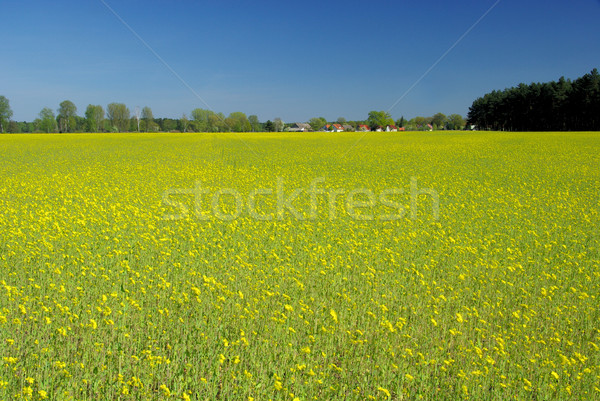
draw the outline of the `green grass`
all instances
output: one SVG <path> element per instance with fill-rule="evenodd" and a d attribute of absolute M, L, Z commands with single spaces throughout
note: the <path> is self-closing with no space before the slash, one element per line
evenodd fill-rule
<path fill-rule="evenodd" d="M 0 399 L 106 400 L 197 399 L 265 400 L 354 399 L 498 400 L 515 399 L 561 400 L 600 398 L 600 214 L 600 134 L 594 133 L 434 133 L 170 134 L 0 135 Z M 287 199 L 295 188 L 308 189 L 315 181 L 321 190 L 311 218 L 310 197 L 303 191 L 292 204 L 303 220 L 296 217 L 276 199 L 278 190 Z M 361 191 L 353 200 L 366 202 L 368 191 L 374 195 L 369 205 L 352 209 L 345 203 L 351 191 Z M 197 216 L 190 190 L 198 184 L 206 190 Z M 249 215 L 247 203 L 256 189 L 273 192 L 256 194 L 256 216 Z M 414 198 L 410 183 L 430 192 Z M 379 195 L 394 188 L 387 198 L 395 207 L 383 204 Z M 220 204 L 211 207 L 211 197 L 221 190 Z M 227 193 L 240 194 L 242 210 Z M 380 220 L 380 216 L 402 214 L 398 220 Z M 439 198 L 439 218 L 434 217 L 434 198 Z M 167 219 L 188 209 L 187 217 Z"/>

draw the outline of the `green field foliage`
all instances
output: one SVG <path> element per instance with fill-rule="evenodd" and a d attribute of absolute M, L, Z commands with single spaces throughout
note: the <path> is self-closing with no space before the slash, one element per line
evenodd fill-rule
<path fill-rule="evenodd" d="M 402 400 L 551 400 L 600 399 L 600 133 L 395 132 L 386 133 L 118 134 L 0 135 L 0 398 L 4 400 Z M 306 193 L 311 186 L 318 188 L 314 199 Z"/>

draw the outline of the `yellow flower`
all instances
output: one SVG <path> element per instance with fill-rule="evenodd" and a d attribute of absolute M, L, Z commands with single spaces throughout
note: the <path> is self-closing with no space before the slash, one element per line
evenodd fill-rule
<path fill-rule="evenodd" d="M 335 323 L 338 323 L 338 316 L 335 310 L 331 309 L 330 312 L 330 314 L 333 319 Z"/>
<path fill-rule="evenodd" d="M 388 400 L 389 398 L 390 400 L 391 396 L 390 392 L 386 389 L 382 387 L 378 387 L 378 391 L 380 391 L 384 393 L 386 396 Z"/>
<path fill-rule="evenodd" d="M 171 393 L 169 389 L 166 385 L 162 384 L 163 385 L 160 385 L 159 389 L 163 391 L 163 394 L 167 397 L 168 397 L 172 394 Z"/>

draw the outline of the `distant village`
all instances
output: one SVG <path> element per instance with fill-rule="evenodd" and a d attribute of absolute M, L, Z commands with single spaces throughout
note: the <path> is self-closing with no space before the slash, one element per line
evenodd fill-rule
<path fill-rule="evenodd" d="M 326 132 L 335 132 L 352 131 L 369 132 L 373 131 L 378 132 L 392 132 L 405 131 L 405 127 L 398 127 L 395 125 L 377 126 L 372 129 L 366 124 L 360 124 L 355 128 L 354 126 L 347 124 L 327 124 L 323 126 L 317 131 Z M 288 131 L 293 132 L 309 132 L 314 131 L 310 124 L 306 123 L 294 123 L 289 127 Z M 431 131 L 433 128 L 430 124 Z"/>

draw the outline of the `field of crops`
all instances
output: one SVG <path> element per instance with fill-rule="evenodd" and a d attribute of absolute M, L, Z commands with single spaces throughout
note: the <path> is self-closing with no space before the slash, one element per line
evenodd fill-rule
<path fill-rule="evenodd" d="M 0 400 L 51 400 L 313 400 L 600 399 L 600 133 L 442 133 L 418 133 L 174 134 L 0 135 Z"/>

